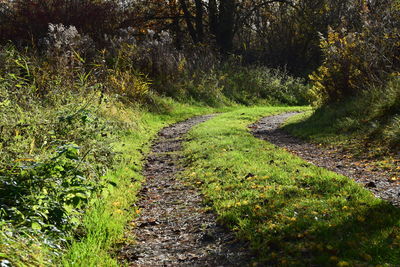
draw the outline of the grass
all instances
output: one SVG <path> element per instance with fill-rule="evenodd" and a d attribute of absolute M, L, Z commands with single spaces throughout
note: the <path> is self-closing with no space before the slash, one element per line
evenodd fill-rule
<path fill-rule="evenodd" d="M 103 195 L 95 199 L 92 206 L 84 217 L 84 230 L 85 234 L 83 239 L 74 241 L 68 251 L 63 258 L 62 262 L 64 266 L 118 266 L 113 250 L 115 247 L 116 243 L 124 241 L 124 231 L 130 221 L 136 216 L 138 211 L 134 206 L 138 192 L 144 179 L 141 175 L 141 170 L 143 163 L 144 154 L 149 151 L 151 141 L 159 130 L 169 124 L 186 119 L 193 116 L 202 114 L 215 112 L 215 109 L 201 106 L 192 106 L 176 103 L 169 103 L 175 108 L 166 114 L 158 114 L 146 112 L 140 112 L 134 113 L 132 109 L 123 116 L 128 116 L 127 120 L 134 120 L 137 124 L 136 128 L 121 134 L 119 141 L 114 144 L 115 152 L 119 153 L 118 165 L 103 178 L 116 184 L 116 186 L 111 186 L 103 192 Z M 115 112 L 115 116 L 121 115 Z M 118 120 L 123 120 L 123 118 L 118 118 Z"/>
<path fill-rule="evenodd" d="M 321 265 L 328 266 L 400 266 L 400 210 L 381 200 L 376 198 L 367 190 L 345 177 L 312 165 L 271 144 L 255 138 L 249 133 L 247 126 L 261 117 L 289 110 L 304 110 L 304 108 L 262 108 L 256 107 L 239 109 L 219 116 L 196 127 L 191 133 L 191 141 L 186 145 L 185 150 L 189 167 L 183 176 L 192 183 L 200 184 L 207 202 L 218 214 L 220 221 L 236 232 L 239 237 L 250 241 L 251 246 L 258 254 L 257 262 L 261 265 L 300 266 Z"/>
<path fill-rule="evenodd" d="M 367 133 L 372 129 L 368 129 L 368 123 L 362 123 L 363 117 L 353 101 L 350 101 L 329 107 L 324 107 L 314 110 L 310 110 L 302 114 L 296 115 L 288 119 L 285 123 L 284 129 L 297 136 L 315 143 L 319 143 L 329 145 L 338 145 L 350 147 L 352 145 L 359 144 L 359 148 L 363 147 L 367 141 Z M 374 145 L 378 145 L 376 141 Z"/>
<path fill-rule="evenodd" d="M 60 261 L 67 266 L 113 266 L 117 264 L 113 254 L 116 245 L 123 237 L 124 228 L 136 212 L 132 207 L 143 179 L 140 175 L 143 155 L 149 148 L 151 140 L 163 126 L 201 113 L 209 113 L 237 108 L 237 103 L 290 104 L 303 102 L 306 87 L 299 79 L 289 77 L 287 73 L 249 66 L 220 70 L 221 64 L 215 61 L 205 67 L 195 60 L 180 60 L 184 62 L 193 62 L 193 72 L 189 66 L 165 68 L 158 74 L 150 75 L 147 66 L 131 65 L 146 54 L 151 56 L 156 48 L 139 50 L 137 46 L 120 45 L 109 47 L 101 51 L 91 51 L 94 57 L 82 58 L 87 52 L 69 43 L 71 37 L 76 44 L 83 40 L 81 35 L 73 36 L 65 31 L 65 27 L 58 26 L 54 42 L 66 42 L 65 47 L 55 52 L 52 43 L 39 54 L 33 49 L 19 50 L 11 45 L 0 48 L 0 181 L 0 264 L 25 265 L 59 265 Z M 155 63 L 168 57 L 154 59 L 144 64 L 150 67 L 167 65 Z M 165 96 L 174 96 L 186 105 L 177 103 Z"/>
<path fill-rule="evenodd" d="M 398 153 L 399 149 L 398 145 L 392 145 L 398 137 L 399 126 L 394 123 L 393 120 L 374 117 L 368 117 L 360 113 L 357 107 L 348 107 L 355 103 L 351 101 L 340 106 L 330 107 L 325 107 L 315 111 L 309 111 L 305 113 L 291 117 L 285 124 L 284 129 L 290 133 L 303 139 L 328 147 L 338 149 L 342 149 L 355 160 L 362 162 L 368 162 L 368 165 L 374 168 L 378 167 L 391 172 L 392 176 L 398 176 L 400 159 Z M 384 134 L 390 136 L 385 138 Z"/>
<path fill-rule="evenodd" d="M 289 120 L 284 128 L 291 133 L 295 135 L 315 143 L 319 143 L 323 145 L 339 147 L 343 148 L 359 159 L 365 159 L 377 166 L 382 166 L 386 169 L 394 172 L 398 171 L 400 143 L 400 86 L 399 77 L 390 79 L 384 86 L 378 87 L 372 87 L 356 96 L 344 100 L 319 107 L 315 111 L 293 117 Z"/>

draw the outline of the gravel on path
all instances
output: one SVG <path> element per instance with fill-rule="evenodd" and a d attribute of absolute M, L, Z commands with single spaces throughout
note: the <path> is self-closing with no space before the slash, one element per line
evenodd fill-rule
<path fill-rule="evenodd" d="M 151 153 L 148 155 L 143 174 L 146 178 L 146 183 L 141 191 L 138 205 L 141 210 L 140 217 L 133 222 L 136 226 L 130 234 L 135 236 L 136 243 L 132 245 L 127 245 L 121 249 L 119 259 L 130 266 L 247 266 L 251 259 L 247 245 L 236 240 L 235 235 L 216 222 L 216 215 L 205 208 L 201 194 L 195 187 L 175 177 L 183 169 L 178 163 L 181 157 L 182 142 L 187 141 L 184 136 L 192 127 L 213 117 L 213 115 L 207 115 L 193 118 L 167 127 L 160 131 L 158 137 L 153 144 Z"/>

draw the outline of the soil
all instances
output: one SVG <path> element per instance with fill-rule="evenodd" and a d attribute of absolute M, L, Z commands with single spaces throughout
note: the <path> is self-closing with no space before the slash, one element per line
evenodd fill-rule
<path fill-rule="evenodd" d="M 129 234 L 135 236 L 135 244 L 126 245 L 121 249 L 119 257 L 122 262 L 131 266 L 247 266 L 252 259 L 247 244 L 237 241 L 235 235 L 217 223 L 217 216 L 204 206 L 202 196 L 195 187 L 186 183 L 181 179 L 176 179 L 177 174 L 184 168 L 180 166 L 182 142 L 187 141 L 184 136 L 192 127 L 213 117 L 213 115 L 206 115 L 197 117 L 175 124 L 160 131 L 152 147 L 152 151 L 148 156 L 144 171 L 146 182 L 141 191 L 139 205 L 141 212 L 139 218 L 132 222 L 136 225 Z"/>
<path fill-rule="evenodd" d="M 387 171 L 378 168 L 368 169 L 368 162 L 360 162 L 360 160 L 353 158 L 351 154 L 340 148 L 329 148 L 310 143 L 289 134 L 279 128 L 285 120 L 294 115 L 298 114 L 298 112 L 290 112 L 266 117 L 251 125 L 250 128 L 254 136 L 267 141 L 277 146 L 285 148 L 289 152 L 293 153 L 311 163 L 317 166 L 325 168 L 353 179 L 367 188 L 376 196 L 390 202 L 396 206 L 400 206 L 400 185 L 398 181 L 391 180 L 393 174 Z"/>

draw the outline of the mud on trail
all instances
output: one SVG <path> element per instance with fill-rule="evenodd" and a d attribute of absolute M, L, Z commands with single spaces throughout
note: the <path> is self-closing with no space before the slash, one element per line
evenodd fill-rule
<path fill-rule="evenodd" d="M 390 174 L 384 170 L 374 169 L 373 171 L 369 170 L 358 161 L 351 158 L 349 154 L 339 149 L 333 149 L 324 147 L 320 147 L 295 137 L 283 131 L 280 126 L 290 117 L 299 113 L 297 112 L 290 112 L 266 117 L 251 125 L 250 128 L 254 136 L 267 141 L 277 146 L 282 147 L 311 163 L 317 166 L 322 167 L 351 178 L 361 184 L 374 193 L 374 195 L 390 202 L 396 206 L 400 206 L 400 185 L 390 182 Z"/>
<path fill-rule="evenodd" d="M 148 155 L 143 174 L 146 178 L 146 183 L 140 193 L 138 205 L 141 210 L 140 217 L 133 222 L 137 225 L 129 235 L 135 235 L 136 244 L 132 245 L 126 245 L 120 252 L 119 259 L 130 266 L 247 266 L 251 260 L 251 256 L 246 245 L 236 240 L 235 235 L 216 223 L 216 215 L 206 209 L 201 195 L 196 188 L 175 177 L 184 168 L 179 165 L 181 146 L 185 139 L 184 135 L 194 126 L 213 117 L 215 115 L 207 115 L 193 118 L 167 127 L 160 131 L 158 137 L 153 144 L 151 153 Z"/>

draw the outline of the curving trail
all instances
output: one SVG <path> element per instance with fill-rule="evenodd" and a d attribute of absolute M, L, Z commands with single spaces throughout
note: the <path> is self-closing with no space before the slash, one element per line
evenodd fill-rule
<path fill-rule="evenodd" d="M 126 245 L 120 252 L 119 259 L 130 266 L 246 266 L 251 260 L 246 244 L 241 243 L 236 240 L 233 234 L 216 223 L 216 215 L 206 210 L 201 195 L 196 188 L 174 177 L 182 168 L 179 164 L 181 145 L 185 140 L 184 136 L 192 127 L 213 117 L 215 115 L 205 115 L 190 119 L 165 128 L 160 132 L 152 147 L 152 151 L 148 157 L 144 170 L 146 181 L 140 195 L 141 199 L 138 204 L 142 211 L 140 218 L 134 221 L 136 225 L 132 233 L 136 238 L 136 245 Z"/>
<path fill-rule="evenodd" d="M 277 146 L 282 147 L 311 163 L 319 167 L 322 167 L 351 178 L 363 185 L 373 193 L 374 195 L 390 202 L 396 206 L 400 206 L 400 185 L 389 181 L 390 175 L 385 171 L 376 169 L 369 170 L 359 162 L 354 160 L 346 153 L 337 149 L 323 148 L 295 137 L 283 131 L 280 127 L 288 118 L 299 113 L 297 112 L 290 112 L 272 116 L 265 117 L 250 126 L 251 131 L 255 137 L 265 140 Z"/>
<path fill-rule="evenodd" d="M 146 182 L 139 196 L 141 200 L 137 203 L 141 211 L 139 218 L 134 221 L 135 227 L 128 235 L 134 235 L 137 243 L 125 245 L 120 251 L 119 258 L 122 263 L 132 266 L 246 266 L 254 260 L 246 244 L 237 240 L 233 233 L 218 224 L 216 215 L 205 208 L 201 194 L 195 187 L 175 177 L 184 168 L 178 163 L 181 158 L 182 143 L 186 141 L 185 134 L 195 125 L 211 119 L 214 115 L 206 115 L 192 118 L 165 128 L 159 132 L 159 136 L 154 142 L 151 152 L 148 156 L 143 173 L 146 178 Z M 325 168 L 352 178 L 366 187 L 379 197 L 389 201 L 396 205 L 400 205 L 400 185 L 391 184 L 388 180 L 387 174 L 383 171 L 370 171 L 349 157 L 342 151 L 321 147 L 301 140 L 286 133 L 280 129 L 281 124 L 288 118 L 299 112 L 290 112 L 264 118 L 249 127 L 255 137 L 265 140 L 285 149 L 318 166 Z"/>

